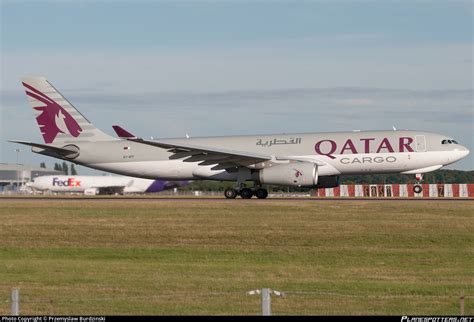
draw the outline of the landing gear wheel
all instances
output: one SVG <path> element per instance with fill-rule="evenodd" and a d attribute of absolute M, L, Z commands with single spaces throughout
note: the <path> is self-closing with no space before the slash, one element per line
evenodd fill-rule
<path fill-rule="evenodd" d="M 266 189 L 260 188 L 255 191 L 255 196 L 259 199 L 266 199 L 268 195 L 268 191 Z"/>
<path fill-rule="evenodd" d="M 240 196 L 244 199 L 248 199 L 252 198 L 253 194 L 252 190 L 248 188 L 242 188 L 240 192 Z"/>
<path fill-rule="evenodd" d="M 414 185 L 413 189 L 414 193 L 417 193 L 418 194 L 422 192 L 423 190 L 422 186 L 417 184 L 418 185 Z"/>
<path fill-rule="evenodd" d="M 234 189 L 226 189 L 224 193 L 225 197 L 228 199 L 235 199 L 237 195 L 237 191 Z"/>

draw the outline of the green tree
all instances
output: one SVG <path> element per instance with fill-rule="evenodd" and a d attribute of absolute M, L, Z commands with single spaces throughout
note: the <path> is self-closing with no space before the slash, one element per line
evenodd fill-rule
<path fill-rule="evenodd" d="M 62 166 L 62 170 L 65 175 L 68 175 L 69 174 L 68 167 L 67 163 L 65 162 L 63 162 Z"/>
<path fill-rule="evenodd" d="M 62 172 L 62 168 L 61 164 L 57 163 L 55 163 L 54 168 L 54 170 Z"/>
<path fill-rule="evenodd" d="M 77 175 L 77 172 L 74 164 L 71 164 L 70 169 L 71 176 L 72 175 Z"/>

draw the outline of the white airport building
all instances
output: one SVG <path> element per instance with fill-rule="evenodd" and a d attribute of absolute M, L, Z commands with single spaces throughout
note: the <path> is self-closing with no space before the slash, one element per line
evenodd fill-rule
<path fill-rule="evenodd" d="M 58 175 L 62 174 L 61 172 L 47 169 L 35 166 L 19 164 L 12 164 L 0 163 L 0 192 L 14 191 L 18 191 L 21 186 L 33 179 L 39 176 L 50 175 Z"/>

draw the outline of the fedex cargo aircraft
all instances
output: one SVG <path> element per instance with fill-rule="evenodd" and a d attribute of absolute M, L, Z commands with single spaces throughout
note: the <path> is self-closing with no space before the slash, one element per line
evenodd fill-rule
<path fill-rule="evenodd" d="M 11 141 L 31 146 L 33 152 L 69 161 L 92 168 L 119 174 L 156 180 L 219 180 L 236 181 L 235 188 L 226 190 L 225 197 L 234 198 L 239 195 L 245 199 L 255 196 L 263 200 L 268 194 L 265 185 L 277 185 L 303 187 L 334 187 L 339 185 L 339 176 L 347 174 L 391 173 L 414 174 L 417 183 L 421 182 L 423 173 L 433 171 L 466 157 L 470 151 L 448 135 L 417 131 L 367 131 L 257 135 L 187 138 L 148 140 L 140 138 L 118 126 L 113 126 L 118 138 L 112 137 L 98 129 L 69 102 L 43 77 L 25 77 L 23 83 L 27 96 L 33 108 L 34 114 L 45 143 L 35 143 L 24 141 Z M 251 188 L 244 185 L 248 180 L 254 183 Z M 414 185 L 417 192 L 421 192 L 421 185 Z"/>
<path fill-rule="evenodd" d="M 34 178 L 31 182 L 26 183 L 26 186 L 35 190 L 54 192 L 74 192 L 83 193 L 87 195 L 112 194 L 143 193 L 154 193 L 186 185 L 187 181 L 171 181 L 155 180 L 122 176 L 82 176 L 53 175 L 49 176 L 42 176 Z"/>

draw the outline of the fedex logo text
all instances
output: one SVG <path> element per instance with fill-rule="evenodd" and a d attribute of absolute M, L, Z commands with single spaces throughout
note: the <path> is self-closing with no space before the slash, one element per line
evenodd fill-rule
<path fill-rule="evenodd" d="M 61 180 L 58 178 L 53 178 L 52 186 L 71 187 L 77 187 L 81 186 L 81 181 L 78 181 L 73 178 L 69 178 L 66 180 Z"/>

